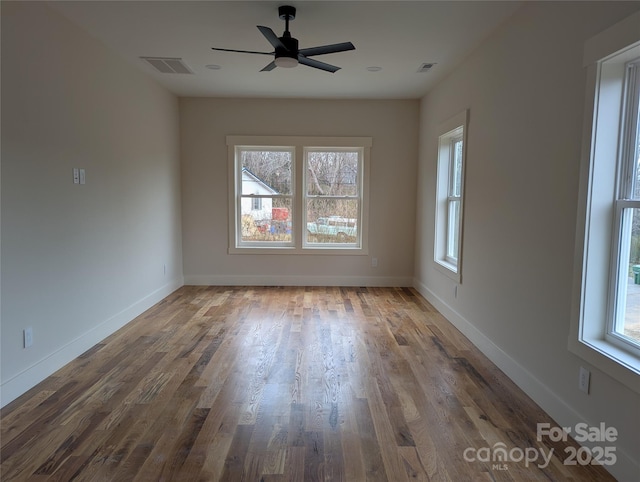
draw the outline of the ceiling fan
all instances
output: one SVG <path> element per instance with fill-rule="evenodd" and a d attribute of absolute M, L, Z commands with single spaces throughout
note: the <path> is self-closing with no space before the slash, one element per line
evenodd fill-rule
<path fill-rule="evenodd" d="M 217 48 L 211 49 L 220 51 L 246 53 L 268 55 L 274 55 L 275 59 L 260 71 L 270 71 L 277 67 L 291 68 L 301 64 L 329 72 L 334 73 L 341 68 L 339 67 L 310 58 L 309 57 L 352 50 L 356 49 L 351 42 L 346 42 L 301 49 L 298 48 L 298 40 L 292 37 L 289 31 L 289 21 L 295 19 L 296 8 L 291 6 L 281 6 L 278 8 L 279 18 L 285 21 L 285 30 L 282 37 L 278 37 L 271 28 L 263 26 L 256 26 L 275 50 L 272 52 L 263 52 Z"/>

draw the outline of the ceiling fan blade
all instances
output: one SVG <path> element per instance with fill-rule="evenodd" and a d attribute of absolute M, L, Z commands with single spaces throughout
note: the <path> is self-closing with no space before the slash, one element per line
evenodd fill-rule
<path fill-rule="evenodd" d="M 340 67 L 334 66 L 329 64 L 305 57 L 306 56 L 299 54 L 298 59 L 299 63 L 305 65 L 312 67 L 329 72 L 334 73 L 338 70 L 340 70 Z"/>
<path fill-rule="evenodd" d="M 299 53 L 307 57 L 313 56 L 340 52 L 352 50 L 355 50 L 355 46 L 350 42 L 344 42 L 340 43 L 327 45 L 309 48 L 301 49 L 300 48 Z"/>
<path fill-rule="evenodd" d="M 275 61 L 272 61 L 271 63 L 266 66 L 262 69 L 261 68 L 261 72 L 264 71 L 270 71 L 277 67 L 276 66 Z"/>
<path fill-rule="evenodd" d="M 216 48 L 210 48 L 213 50 L 229 52 L 242 53 L 258 54 L 267 55 L 272 55 L 275 53 L 273 52 L 259 52 L 255 51 L 239 50 L 230 49 Z"/>
<path fill-rule="evenodd" d="M 273 47 L 277 49 L 281 48 L 287 51 L 289 50 L 286 47 L 276 35 L 271 28 L 263 26 L 256 26 Z"/>

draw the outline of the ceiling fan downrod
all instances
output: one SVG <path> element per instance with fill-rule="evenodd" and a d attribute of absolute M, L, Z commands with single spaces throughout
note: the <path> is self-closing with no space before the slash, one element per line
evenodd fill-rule
<path fill-rule="evenodd" d="M 275 50 L 275 64 L 280 67 L 290 68 L 298 65 L 298 43 L 297 39 L 292 38 L 289 29 L 289 21 L 295 19 L 296 11 L 295 7 L 285 5 L 278 8 L 279 18 L 285 21 L 285 30 L 283 34 L 279 39 L 284 47 L 284 49 L 276 47 Z"/>
<path fill-rule="evenodd" d="M 296 8 L 292 6 L 285 6 L 287 5 L 278 7 L 279 18 L 285 21 L 285 34 L 289 34 L 287 35 L 290 36 L 289 29 L 289 21 L 295 19 L 296 13 Z"/>

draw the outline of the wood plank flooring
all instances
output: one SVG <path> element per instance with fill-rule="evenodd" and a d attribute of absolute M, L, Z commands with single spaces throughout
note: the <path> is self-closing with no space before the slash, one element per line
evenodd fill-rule
<path fill-rule="evenodd" d="M 1 411 L 1 480 L 6 481 L 350 481 L 601 481 L 614 480 L 599 466 L 564 466 L 564 444 L 536 440 L 536 423 L 553 422 L 414 290 L 405 288 L 183 287 L 12 403 Z M 527 449 L 555 453 L 547 467 L 539 460 L 480 461 L 487 452 L 501 446 L 515 458 Z"/>

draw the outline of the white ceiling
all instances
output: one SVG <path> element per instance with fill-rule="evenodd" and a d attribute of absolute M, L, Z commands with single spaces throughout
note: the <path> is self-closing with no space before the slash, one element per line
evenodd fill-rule
<path fill-rule="evenodd" d="M 299 1 L 175 1 L 99 1 L 47 2 L 121 56 L 179 96 L 346 98 L 391 99 L 419 98 L 440 80 L 523 3 L 514 1 Z M 285 22 L 279 19 L 277 8 L 281 5 L 291 5 L 297 8 L 296 18 L 290 24 L 291 35 L 299 40 L 301 48 L 351 41 L 357 50 L 313 57 L 318 60 L 339 66 L 341 70 L 333 74 L 300 65 L 293 69 L 277 68 L 269 73 L 259 71 L 272 60 L 269 56 L 213 51 L 212 47 L 269 52 L 273 49 L 255 26 L 268 26 L 281 37 Z M 192 70 L 194 74 L 160 74 L 139 57 L 180 57 Z M 423 63 L 436 63 L 429 72 L 417 72 Z M 382 67 L 381 71 L 371 72 L 366 69 L 371 66 Z M 213 64 L 220 66 L 220 70 L 211 70 L 205 66 Z"/>

